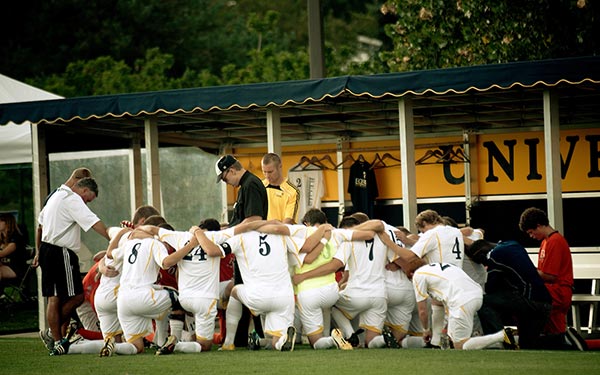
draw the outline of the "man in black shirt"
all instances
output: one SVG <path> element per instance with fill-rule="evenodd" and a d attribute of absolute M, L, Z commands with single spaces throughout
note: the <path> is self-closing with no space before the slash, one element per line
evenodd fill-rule
<path fill-rule="evenodd" d="M 268 200 L 266 190 L 262 182 L 256 175 L 245 169 L 239 161 L 232 155 L 228 154 L 220 158 L 215 165 L 215 169 L 217 176 L 217 183 L 222 181 L 234 187 L 239 187 L 236 200 L 233 209 L 233 213 L 228 225 L 231 227 L 241 223 L 257 220 L 266 220 L 268 211 Z M 248 309 L 244 307 L 235 336 L 234 344 L 239 347 L 244 346 L 248 343 L 248 332 L 250 313 Z M 235 285 L 243 283 L 239 269 L 236 262 L 234 262 L 234 281 Z M 256 317 L 254 320 L 255 329 L 259 336 L 264 337 L 260 317 Z M 225 320 L 231 320 L 227 316 Z M 224 343 L 223 347 L 225 350 L 226 346 Z"/>

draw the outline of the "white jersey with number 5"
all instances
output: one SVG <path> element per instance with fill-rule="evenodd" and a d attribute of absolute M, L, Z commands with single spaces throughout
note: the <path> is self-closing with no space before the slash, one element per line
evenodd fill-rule
<path fill-rule="evenodd" d="M 288 268 L 288 248 L 286 244 L 286 236 L 267 234 L 252 231 L 237 235 L 221 244 L 226 254 L 233 253 L 236 258 L 244 284 L 250 293 L 262 296 L 283 296 L 293 294 L 291 278 Z"/>
<path fill-rule="evenodd" d="M 463 258 L 464 240 L 462 234 L 459 229 L 449 226 L 441 225 L 437 225 L 419 236 L 418 241 L 409 249 L 428 263 L 449 263 L 462 268 Z"/>

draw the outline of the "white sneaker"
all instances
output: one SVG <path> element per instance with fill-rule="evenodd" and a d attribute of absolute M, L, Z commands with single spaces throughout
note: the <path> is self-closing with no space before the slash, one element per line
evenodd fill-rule
<path fill-rule="evenodd" d="M 109 357 L 113 355 L 115 347 L 115 341 L 114 337 L 111 336 L 106 339 L 104 345 L 99 354 L 100 357 Z"/>
<path fill-rule="evenodd" d="M 336 328 L 331 331 L 331 337 L 333 338 L 336 345 L 338 349 L 345 350 L 353 350 L 352 346 L 349 342 L 344 339 L 342 332 L 338 329 Z"/>
<path fill-rule="evenodd" d="M 291 326 L 287 328 L 287 335 L 286 340 L 282 346 L 280 351 L 293 351 L 294 349 L 295 342 L 296 338 L 296 332 L 295 327 Z"/>

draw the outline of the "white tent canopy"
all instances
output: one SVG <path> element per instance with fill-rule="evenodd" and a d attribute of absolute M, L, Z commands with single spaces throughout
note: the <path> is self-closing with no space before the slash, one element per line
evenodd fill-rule
<path fill-rule="evenodd" d="M 32 163 L 32 155 L 31 126 L 29 122 L 18 125 L 11 122 L 5 126 L 0 126 L 0 164 Z M 62 97 L 23 83 L 0 74 L 0 103 L 8 103 L 55 99 L 60 99 Z"/>

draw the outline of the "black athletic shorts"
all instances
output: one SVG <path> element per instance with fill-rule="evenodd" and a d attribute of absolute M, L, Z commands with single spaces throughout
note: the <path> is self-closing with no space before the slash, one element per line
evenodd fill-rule
<path fill-rule="evenodd" d="M 44 297 L 57 296 L 63 298 L 76 296 L 83 293 L 83 289 L 78 256 L 72 250 L 42 242 L 40 248 L 38 261 L 42 271 L 42 293 Z"/>

